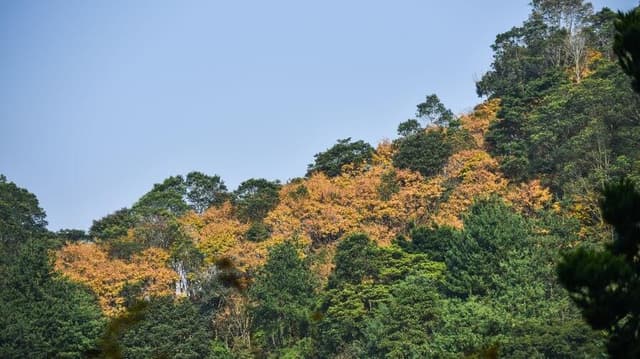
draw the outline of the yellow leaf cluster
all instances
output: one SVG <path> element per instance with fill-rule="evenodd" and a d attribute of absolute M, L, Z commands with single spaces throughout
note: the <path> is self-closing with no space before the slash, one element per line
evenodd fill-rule
<path fill-rule="evenodd" d="M 487 101 L 475 107 L 473 112 L 470 114 L 462 115 L 460 118 L 461 126 L 471 134 L 479 148 L 484 148 L 484 137 L 491 123 L 496 120 L 497 113 L 500 108 L 500 99 L 495 98 Z"/>
<path fill-rule="evenodd" d="M 384 143 L 378 148 L 382 149 L 375 160 L 373 165 L 366 168 L 346 168 L 343 174 L 334 178 L 329 178 L 321 173 L 316 173 L 306 180 L 289 184 L 283 187 L 279 204 L 264 221 L 274 229 L 273 236 L 282 239 L 294 236 L 298 236 L 310 241 L 316 245 L 330 243 L 351 232 L 363 232 L 380 241 L 382 245 L 387 244 L 411 221 L 420 221 L 433 210 L 434 201 L 444 190 L 438 181 L 425 182 L 421 175 L 415 172 L 391 168 L 390 163 L 390 145 Z M 397 190 L 384 200 L 379 192 L 383 175 L 392 173 Z"/>
<path fill-rule="evenodd" d="M 439 225 L 448 225 L 458 228 L 462 228 L 461 214 L 466 211 L 476 198 L 496 194 L 502 194 L 506 191 L 508 182 L 499 171 L 497 161 L 484 150 L 467 150 L 456 153 L 450 157 L 444 169 L 444 180 L 450 189 L 448 196 L 439 206 L 434 222 Z"/>
<path fill-rule="evenodd" d="M 244 237 L 251 224 L 241 221 L 235 216 L 233 207 L 230 202 L 226 202 L 222 206 L 209 208 L 201 215 L 191 212 L 184 216 L 179 221 L 186 234 L 194 240 L 194 244 L 205 256 L 205 261 L 210 264 L 222 257 L 229 257 L 238 269 L 244 270 L 262 265 L 266 260 L 269 248 L 285 239 L 273 237 L 259 243 L 248 241 Z"/>
<path fill-rule="evenodd" d="M 110 258 L 105 248 L 101 245 L 93 243 L 77 243 L 66 245 L 56 253 L 55 269 L 72 280 L 85 284 L 92 289 L 99 299 L 99 303 L 105 314 L 112 316 L 119 314 L 124 310 L 125 299 L 120 292 L 128 285 L 142 284 L 142 296 L 172 295 L 172 286 L 177 278 L 176 272 L 167 267 L 168 252 L 159 248 L 149 248 L 134 256 L 129 260 L 114 259 Z"/>
<path fill-rule="evenodd" d="M 604 232 L 600 230 L 606 225 L 603 220 L 599 202 L 599 195 L 594 191 L 590 191 L 584 194 L 574 194 L 570 195 L 569 205 L 567 209 L 568 214 L 580 222 L 580 230 L 578 234 L 581 238 L 594 237 L 597 232 Z"/>
<path fill-rule="evenodd" d="M 201 215 L 191 212 L 184 216 L 179 221 L 186 234 L 194 240 L 196 246 L 205 256 L 206 262 L 213 263 L 220 256 L 225 254 L 228 250 L 237 246 L 245 232 L 248 230 L 249 225 L 238 220 L 234 215 L 231 203 L 227 202 L 219 207 L 210 207 Z"/>
<path fill-rule="evenodd" d="M 390 167 L 392 166 L 393 157 L 394 153 L 393 144 L 388 140 L 382 140 L 378 145 L 372 157 L 372 161 L 373 165 L 377 166 Z"/>
<path fill-rule="evenodd" d="M 531 215 L 545 208 L 549 208 L 553 205 L 552 200 L 552 195 L 548 188 L 543 187 L 538 179 L 514 186 L 505 195 L 506 201 L 510 203 L 521 213 L 527 215 Z"/>

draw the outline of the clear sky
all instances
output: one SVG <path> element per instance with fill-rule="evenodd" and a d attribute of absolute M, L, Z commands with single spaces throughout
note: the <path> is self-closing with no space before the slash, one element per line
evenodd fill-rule
<path fill-rule="evenodd" d="M 415 114 L 415 105 L 433 92 L 458 114 L 478 103 L 474 83 L 491 63 L 490 45 L 497 34 L 522 23 L 529 11 L 528 0 L 444 1 L 167 1 L 4 1 L 0 2 L 0 173 L 36 194 L 48 215 L 49 229 L 90 227 L 92 220 L 132 203 L 156 183 L 169 176 L 196 170 L 221 176 L 231 190 L 248 177 L 286 180 L 303 175 L 314 154 L 331 146 L 339 138 L 363 139 L 374 145 L 382 139 L 394 137 L 397 124 Z M 637 1 L 594 1 L 595 8 L 630 9 Z"/>

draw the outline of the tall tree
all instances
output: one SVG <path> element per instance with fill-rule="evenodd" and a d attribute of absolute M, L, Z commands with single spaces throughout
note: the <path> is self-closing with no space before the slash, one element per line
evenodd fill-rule
<path fill-rule="evenodd" d="M 335 287 L 341 284 L 345 284 L 349 283 L 354 284 L 360 283 L 364 278 L 374 278 L 378 276 L 377 248 L 373 242 L 364 234 L 354 234 L 348 236 L 339 242 L 334 260 L 335 267 L 329 280 L 329 287 Z"/>
<path fill-rule="evenodd" d="M 614 239 L 599 249 L 580 247 L 564 254 L 563 260 L 558 266 L 558 276 L 582 311 L 583 315 L 592 328 L 608 331 L 609 337 L 607 348 L 610 355 L 617 358 L 637 358 L 640 354 L 640 267 L 640 193 L 635 183 L 628 179 L 623 179 L 605 186 L 600 204 L 604 220 L 614 228 Z M 633 78 L 633 89 L 640 94 L 638 63 L 640 56 L 638 41 L 640 37 L 640 6 L 628 13 L 619 13 L 616 28 L 614 50 L 618 56 L 623 70 Z"/>
<path fill-rule="evenodd" d="M 39 207 L 39 203 L 36 196 L 12 182 L 8 182 L 4 175 L 0 175 L 0 244 L 10 244 L 22 241 L 35 236 L 40 236 L 47 233 L 46 228 L 47 223 L 45 219 L 46 215 L 43 209 Z"/>
<path fill-rule="evenodd" d="M 220 205 L 229 198 L 226 185 L 218 175 L 209 176 L 200 172 L 193 171 L 187 174 L 185 182 L 186 186 L 186 199 L 190 206 L 198 213 L 202 213 L 208 208 L 213 205 L 218 206 Z"/>
<path fill-rule="evenodd" d="M 417 114 L 418 118 L 425 120 L 427 125 L 436 125 L 445 127 L 450 125 L 455 119 L 452 111 L 444 106 L 435 93 L 427 96 L 424 102 L 417 105 Z"/>
<path fill-rule="evenodd" d="M 96 348 L 105 322 L 95 298 L 87 289 L 69 281 L 53 271 L 51 260 L 48 253 L 51 248 L 47 242 L 42 240 L 27 240 L 19 248 L 17 253 L 9 258 L 4 258 L 0 264 L 0 328 L 0 357 L 9 358 L 49 358 L 53 357 L 82 358 L 84 354 Z"/>
<path fill-rule="evenodd" d="M 310 319 L 315 296 L 315 279 L 306 261 L 299 257 L 297 249 L 293 242 L 288 241 L 271 248 L 266 263 L 257 276 L 253 285 L 249 291 L 249 295 L 256 303 L 254 310 L 256 328 L 262 332 L 265 338 L 265 346 L 273 348 L 280 348 L 292 345 L 309 334 Z"/>
<path fill-rule="evenodd" d="M 241 183 L 238 188 L 234 191 L 235 202 L 239 218 L 247 222 L 258 222 L 262 221 L 269 211 L 276 207 L 279 201 L 279 191 L 282 185 L 277 181 L 269 181 L 265 179 L 250 179 Z"/>
<path fill-rule="evenodd" d="M 132 209 L 137 215 L 142 217 L 163 214 L 176 215 L 178 216 L 183 214 L 190 208 L 185 200 L 186 186 L 184 179 L 181 175 L 167 177 L 162 183 L 154 184 L 152 190 L 143 195 L 133 206 Z"/>

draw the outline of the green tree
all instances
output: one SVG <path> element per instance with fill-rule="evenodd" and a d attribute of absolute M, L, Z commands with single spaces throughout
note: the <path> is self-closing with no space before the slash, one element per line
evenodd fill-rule
<path fill-rule="evenodd" d="M 525 130 L 529 136 L 527 141 L 529 170 L 534 174 L 542 176 L 544 183 L 549 184 L 556 193 L 571 194 L 591 192 L 596 188 L 601 188 L 609 179 L 639 171 L 640 155 L 635 149 L 635 145 L 640 139 L 639 123 L 640 117 L 634 109 L 640 105 L 638 98 L 629 88 L 626 76 L 609 60 L 600 63 L 595 69 L 595 73 L 578 84 L 565 84 L 548 93 L 529 114 Z"/>
<path fill-rule="evenodd" d="M 352 142 L 351 138 L 339 139 L 335 145 L 323 152 L 318 153 L 314 155 L 315 161 L 308 166 L 307 177 L 316 172 L 321 172 L 325 174 L 329 177 L 334 177 L 340 175 L 342 171 L 342 167 L 347 164 L 354 164 L 359 165 L 370 162 L 374 151 L 373 147 L 369 144 L 361 140 Z"/>
<path fill-rule="evenodd" d="M 132 212 L 127 208 L 123 208 L 113 213 L 109 214 L 98 220 L 94 220 L 92 225 L 89 230 L 89 236 L 92 238 L 98 238 L 106 240 L 113 239 L 120 237 L 125 236 L 130 228 L 133 228 L 136 222 Z"/>
<path fill-rule="evenodd" d="M 142 317 L 120 334 L 119 341 L 124 358 L 214 358 L 212 338 L 207 330 L 207 324 L 199 314 L 198 309 L 187 299 L 175 299 L 171 297 L 163 297 L 159 298 L 152 298 L 145 307 L 142 313 Z"/>
<path fill-rule="evenodd" d="M 460 232 L 453 228 L 445 226 L 440 226 L 433 228 L 421 226 L 411 230 L 410 234 L 411 242 L 404 241 L 404 237 L 400 237 L 399 243 L 402 248 L 411 253 L 424 253 L 428 255 L 430 259 L 437 261 L 444 261 L 446 253 L 459 242 L 463 240 Z"/>
<path fill-rule="evenodd" d="M 604 244 L 601 248 L 591 248 L 583 246 L 571 251 L 564 253 L 562 262 L 558 266 L 558 275 L 560 280 L 570 293 L 572 299 L 580 308 L 584 317 L 592 328 L 604 330 L 609 334 L 607 348 L 610 355 L 617 358 L 634 358 L 640 356 L 640 307 L 638 300 L 640 296 L 640 269 L 638 265 L 640 244 L 640 193 L 633 182 L 627 178 L 605 185 L 600 203 L 603 218 L 613 229 L 613 240 Z M 637 41 L 640 37 L 640 6 L 627 14 L 619 13 L 616 23 L 616 32 L 614 50 L 619 57 L 620 64 L 625 72 L 633 78 L 633 89 L 640 94 L 638 66 L 639 50 Z"/>
<path fill-rule="evenodd" d="M 39 207 L 39 204 L 36 196 L 12 182 L 8 182 L 4 175 L 0 175 L 0 243 L 5 244 L 11 244 L 25 240 L 32 237 L 41 236 L 47 233 L 46 227 L 47 223 L 45 219 L 46 215 L 43 209 Z"/>
<path fill-rule="evenodd" d="M 438 303 L 440 316 L 434 325 L 434 333 L 429 345 L 434 356 L 449 356 L 481 351 L 492 347 L 501 357 L 518 358 L 545 357 L 564 358 L 602 356 L 602 338 L 582 322 L 578 312 L 557 280 L 554 271 L 558 249 L 576 240 L 576 235 L 567 230 L 568 224 L 557 218 L 552 218 L 553 213 L 536 213 L 525 219 L 496 197 L 477 201 L 464 216 L 464 227 L 462 231 L 442 228 L 428 230 L 418 228 L 412 234 L 412 242 L 403 244 L 413 250 L 420 249 L 433 256 L 442 255 L 447 266 L 445 281 L 440 288 L 447 299 Z"/>
<path fill-rule="evenodd" d="M 101 311 L 94 296 L 86 289 L 61 277 L 53 271 L 51 260 L 48 253 L 51 248 L 49 241 L 38 239 L 30 239 L 21 244 L 15 255 L 2 254 L 3 258 L 0 264 L 0 317 L 0 358 L 50 358 L 54 357 L 73 358 L 83 358 L 84 354 L 95 350 L 105 324 Z"/>
<path fill-rule="evenodd" d="M 146 216 L 156 214 L 169 213 L 173 215 L 180 216 L 190 209 L 201 213 L 211 206 L 216 206 L 220 205 L 229 198 L 226 186 L 220 177 L 217 175 L 210 176 L 200 172 L 194 171 L 189 173 L 184 177 L 180 175 L 169 177 L 159 184 L 155 184 L 151 191 L 141 197 L 132 208 L 135 213 L 140 216 Z"/>
<path fill-rule="evenodd" d="M 433 353 L 430 347 L 432 328 L 440 315 L 440 297 L 436 289 L 437 285 L 433 278 L 423 274 L 415 276 L 409 276 L 395 282 L 389 286 L 389 297 L 388 301 L 379 305 L 365 322 L 363 333 L 366 340 L 366 357 L 373 358 L 407 358 L 428 357 Z"/>
<path fill-rule="evenodd" d="M 143 195 L 133 206 L 132 209 L 137 216 L 144 217 L 162 214 L 169 214 L 178 216 L 183 214 L 190 208 L 185 200 L 186 186 L 184 179 L 181 175 L 169 177 L 159 184 L 154 184 L 152 190 Z"/>
<path fill-rule="evenodd" d="M 316 343 L 316 357 L 340 356 L 362 358 L 411 357 L 429 357 L 428 344 L 434 321 L 437 317 L 439 295 L 437 291 L 444 267 L 441 263 L 432 262 L 423 254 L 409 254 L 395 246 L 380 248 L 365 236 L 356 234 L 343 239 L 339 244 L 334 259 L 335 265 L 327 290 L 323 293 L 315 324 L 314 339 Z"/>
<path fill-rule="evenodd" d="M 177 219 L 191 209 L 186 200 L 187 190 L 187 185 L 184 179 L 181 175 L 169 177 L 159 184 L 154 184 L 153 188 L 145 194 L 132 206 L 131 213 L 135 221 L 134 228 L 135 236 L 138 242 L 146 246 L 157 246 L 165 248 L 170 248 L 175 241 L 184 237 L 180 226 Z"/>
<path fill-rule="evenodd" d="M 492 123 L 486 137 L 491 153 L 499 158 L 502 171 L 511 179 L 521 181 L 537 176 L 542 160 L 547 167 L 555 164 L 547 157 L 538 157 L 536 152 L 540 150 L 540 146 L 531 147 L 530 140 L 538 138 L 538 131 L 542 129 L 542 136 L 555 135 L 564 140 L 568 136 L 575 136 L 577 132 L 553 132 L 545 127 L 530 128 L 531 112 L 536 110 L 548 94 L 555 97 L 555 111 L 564 113 L 561 124 L 581 123 L 580 115 L 590 113 L 579 108 L 565 109 L 556 101 L 574 86 L 589 87 L 594 83 L 583 86 L 582 81 L 593 76 L 593 72 L 600 72 L 602 77 L 611 75 L 604 69 L 595 69 L 599 62 L 594 60 L 604 54 L 600 61 L 606 63 L 612 61 L 610 48 L 613 21 L 610 10 L 605 9 L 594 15 L 591 5 L 581 0 L 537 0 L 532 2 L 533 9 L 529 17 L 522 25 L 497 36 L 493 46 L 494 56 L 492 67 L 477 84 L 478 94 L 501 99 L 501 108 L 498 114 L 499 120 Z M 615 97 L 603 92 L 596 97 L 595 107 Z M 605 121 L 605 117 L 595 113 L 588 116 L 597 121 Z M 537 145 L 545 146 L 545 141 L 541 138 Z M 557 194 L 562 194 L 561 189 L 555 188 Z M 583 179 L 572 178 L 573 183 Z M 617 88 L 627 89 L 625 85 Z M 580 149 L 573 152 L 580 153 Z"/>
<path fill-rule="evenodd" d="M 68 242 L 89 241 L 91 238 L 84 230 L 74 229 L 60 229 L 55 233 L 55 237 L 64 242 Z"/>
<path fill-rule="evenodd" d="M 425 120 L 427 125 L 431 125 L 434 124 L 443 127 L 449 126 L 456 119 L 452 111 L 443 105 L 435 93 L 427 96 L 424 102 L 417 105 L 417 114 L 418 118 Z"/>
<path fill-rule="evenodd" d="M 405 137 L 416 134 L 424 130 L 416 119 L 410 119 L 408 120 L 403 122 L 399 124 L 397 131 L 398 135 Z"/>
<path fill-rule="evenodd" d="M 341 240 L 338 244 L 334 259 L 335 267 L 329 279 L 329 287 L 335 287 L 339 285 L 348 283 L 355 284 L 359 283 L 366 278 L 374 278 L 378 276 L 378 264 L 377 262 L 378 250 L 374 243 L 364 234 L 352 234 Z"/>
<path fill-rule="evenodd" d="M 499 198 L 493 197 L 486 200 L 480 200 L 473 204 L 464 217 L 464 229 L 461 240 L 451 242 L 451 247 L 444 255 L 447 266 L 447 289 L 453 294 L 465 297 L 473 295 L 485 295 L 500 286 L 499 278 L 495 276 L 496 268 L 500 268 L 517 251 L 530 245 L 527 224 L 521 216 L 517 214 Z"/>
<path fill-rule="evenodd" d="M 241 183 L 234 193 L 235 203 L 238 216 L 241 220 L 248 222 L 259 222 L 263 220 L 269 212 L 279 204 L 279 191 L 282 185 L 277 181 L 269 181 L 265 179 L 250 179 Z"/>
<path fill-rule="evenodd" d="M 249 296 L 256 304 L 253 309 L 255 329 L 259 332 L 263 339 L 265 348 L 272 348 L 277 349 L 295 345 L 295 343 L 309 335 L 311 315 L 311 311 L 315 302 L 315 295 L 316 281 L 310 270 L 307 262 L 299 257 L 296 245 L 290 240 L 271 248 L 265 265 L 256 276 L 255 282 L 249 290 Z"/>
<path fill-rule="evenodd" d="M 439 128 L 432 128 L 425 131 L 420 131 L 398 139 L 394 143 L 396 151 L 393 157 L 393 165 L 402 169 L 409 169 L 419 172 L 426 177 L 437 174 L 442 168 L 451 154 L 451 145 L 446 141 L 445 132 Z"/>
<path fill-rule="evenodd" d="M 640 240 L 640 193 L 632 182 L 626 180 L 606 187 L 601 204 L 604 219 L 613 227 L 615 234 L 613 240 L 601 249 L 582 247 L 564 254 L 563 260 L 558 266 L 558 275 L 563 285 L 568 289 L 572 298 L 581 309 L 586 321 L 595 329 L 605 330 L 610 334 L 608 346 L 609 355 L 618 358 L 635 358 L 640 356 L 640 304 L 640 269 L 638 265 Z"/>
<path fill-rule="evenodd" d="M 255 242 L 259 242 L 263 241 L 267 239 L 271 236 L 271 229 L 266 225 L 262 222 L 253 222 L 245 234 L 245 238 L 250 241 Z"/>
<path fill-rule="evenodd" d="M 209 176 L 200 172 L 196 172 L 195 171 L 187 174 L 185 182 L 186 188 L 186 198 L 189 205 L 193 209 L 198 213 L 202 213 L 211 206 L 218 206 L 225 202 L 229 197 L 226 186 L 222 180 L 218 175 Z"/>

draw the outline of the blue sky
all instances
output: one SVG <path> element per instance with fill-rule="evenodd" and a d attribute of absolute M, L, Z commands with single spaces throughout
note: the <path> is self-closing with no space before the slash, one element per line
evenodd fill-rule
<path fill-rule="evenodd" d="M 433 92 L 458 114 L 478 103 L 474 83 L 491 64 L 490 46 L 496 35 L 523 21 L 529 12 L 528 0 L 488 0 L 469 7 L 469 1 L 160 1 L 68 1 L 2 1 L 0 7 L 0 173 L 36 194 L 47 213 L 50 229 L 90 227 L 92 220 L 130 204 L 164 178 L 194 170 L 220 175 L 231 189 L 250 177 L 286 180 L 303 175 L 314 154 L 331 146 L 339 138 L 362 139 L 374 144 L 385 138 L 393 138 L 398 123 L 414 115 L 416 104 Z M 629 9 L 636 1 L 594 1 L 595 8 Z"/>

